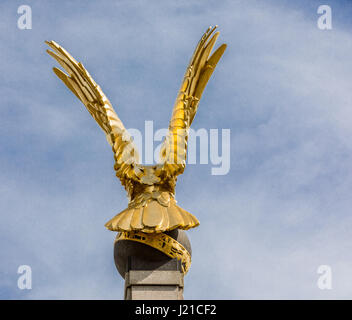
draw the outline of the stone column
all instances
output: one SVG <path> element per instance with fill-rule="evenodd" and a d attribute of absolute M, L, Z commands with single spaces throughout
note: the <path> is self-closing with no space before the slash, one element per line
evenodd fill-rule
<path fill-rule="evenodd" d="M 183 300 L 184 282 L 184 275 L 182 271 L 180 260 L 170 258 L 162 252 L 144 244 L 128 240 L 115 241 L 114 254 L 115 264 L 119 273 L 125 279 L 124 300 Z M 191 253 L 190 243 L 185 232 L 181 230 L 174 230 L 168 233 L 168 234 L 179 242 Z"/>
<path fill-rule="evenodd" d="M 184 285 L 183 276 L 180 263 L 175 259 L 169 261 L 169 262 L 155 268 L 148 267 L 151 270 L 147 270 L 145 264 L 136 257 L 130 257 L 130 268 L 125 274 L 125 295 L 124 293 L 125 300 L 183 300 L 183 289 Z"/>

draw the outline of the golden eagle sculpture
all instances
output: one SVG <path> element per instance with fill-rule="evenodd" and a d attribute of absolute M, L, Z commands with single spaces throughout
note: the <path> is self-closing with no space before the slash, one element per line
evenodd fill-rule
<path fill-rule="evenodd" d="M 143 165 L 139 163 L 138 154 L 132 138 L 115 112 L 110 102 L 82 64 L 78 62 L 63 48 L 54 41 L 46 42 L 53 51 L 46 50 L 62 67 L 67 73 L 53 67 L 55 73 L 77 97 L 84 105 L 105 133 L 114 153 L 116 174 L 127 191 L 129 198 L 128 207 L 106 223 L 106 227 L 111 231 L 127 232 L 160 233 L 179 228 L 184 230 L 198 226 L 199 222 L 197 218 L 176 204 L 175 197 L 175 188 L 178 175 L 184 172 L 186 161 L 188 132 L 197 111 L 198 105 L 204 89 L 216 66 L 226 48 L 226 44 L 222 44 L 211 56 L 212 50 L 219 35 L 215 28 L 209 27 L 200 40 L 187 67 L 173 110 L 168 131 L 160 151 L 160 163 L 155 165 Z"/>

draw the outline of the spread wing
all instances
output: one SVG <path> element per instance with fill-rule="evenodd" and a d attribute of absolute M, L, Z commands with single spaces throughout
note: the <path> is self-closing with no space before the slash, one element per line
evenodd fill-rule
<path fill-rule="evenodd" d="M 183 81 L 173 108 L 172 116 L 169 125 L 169 130 L 167 134 L 160 150 L 160 162 L 163 163 L 168 174 L 174 176 L 180 174 L 184 171 L 187 149 L 188 132 L 197 110 L 199 101 L 202 95 L 203 91 L 215 68 L 226 48 L 226 44 L 223 44 L 210 56 L 212 50 L 219 35 L 219 32 L 214 32 L 217 26 L 213 27 L 209 27 L 198 43 L 184 75 Z"/>
<path fill-rule="evenodd" d="M 109 143 L 112 147 L 116 161 L 115 166 L 116 174 L 124 185 L 127 179 L 134 179 L 138 180 L 135 170 L 135 166 L 139 160 L 138 153 L 134 145 L 130 136 L 115 112 L 110 102 L 82 64 L 78 62 L 63 48 L 54 41 L 46 42 L 53 51 L 47 50 L 48 54 L 54 58 L 63 68 L 67 74 L 57 68 L 52 68 L 55 73 L 77 97 L 85 106 L 89 112 L 103 130 Z"/>

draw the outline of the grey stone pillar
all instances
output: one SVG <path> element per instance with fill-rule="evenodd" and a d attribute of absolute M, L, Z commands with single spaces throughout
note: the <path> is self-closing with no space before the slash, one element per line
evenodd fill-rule
<path fill-rule="evenodd" d="M 181 262 L 175 259 L 170 259 L 162 262 L 158 261 L 146 261 L 138 257 L 129 256 L 125 276 L 125 292 L 124 296 L 125 300 L 183 300 L 183 286 L 184 288 L 183 274 L 181 271 Z"/>
<path fill-rule="evenodd" d="M 124 300 L 183 300 L 184 284 L 184 277 L 180 260 L 170 258 L 163 253 L 155 249 L 144 244 L 128 240 L 116 241 L 114 247 L 114 258 L 117 269 L 121 276 L 125 279 L 124 296 Z M 182 230 L 174 230 L 168 234 L 179 241 L 191 254 L 191 247 L 186 233 Z"/>
<path fill-rule="evenodd" d="M 126 273 L 125 282 L 125 300 L 183 300 L 183 274 L 178 271 L 136 271 L 132 270 Z"/>

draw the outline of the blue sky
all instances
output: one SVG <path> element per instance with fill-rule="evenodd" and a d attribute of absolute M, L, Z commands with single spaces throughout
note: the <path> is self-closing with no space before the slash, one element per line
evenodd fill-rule
<path fill-rule="evenodd" d="M 55 40 L 83 63 L 109 98 L 126 127 L 144 129 L 144 120 L 154 120 L 155 129 L 166 127 L 183 74 L 196 42 L 209 25 L 218 24 L 221 32 L 219 43 L 226 42 L 228 47 L 204 93 L 193 128 L 231 128 L 231 171 L 225 176 L 211 176 L 211 165 L 189 165 L 177 184 L 177 203 L 200 218 L 201 226 L 188 232 L 193 248 L 192 266 L 185 280 L 185 299 L 192 299 L 346 299 L 352 296 L 351 192 L 352 182 L 352 84 L 351 80 L 352 68 L 352 4 L 348 1 L 252 1 L 59 1 L 2 1 L 0 5 L 1 73 L 0 148 L 0 299 L 122 299 L 124 282 L 115 269 L 112 251 L 115 234 L 104 229 L 104 223 L 128 205 L 125 192 L 114 175 L 112 153 L 100 129 L 77 99 L 60 82 L 50 70 L 56 64 L 45 52 L 44 40 Z M 33 290 L 19 290 L 17 286 L 17 267 L 24 264 L 32 266 Z M 29 3 L 33 14 L 33 30 L 17 29 L 17 7 Z M 317 7 L 322 4 L 331 5 L 333 30 L 317 29 Z M 332 290 L 320 290 L 317 286 L 319 265 L 329 265 L 332 269 Z"/>

